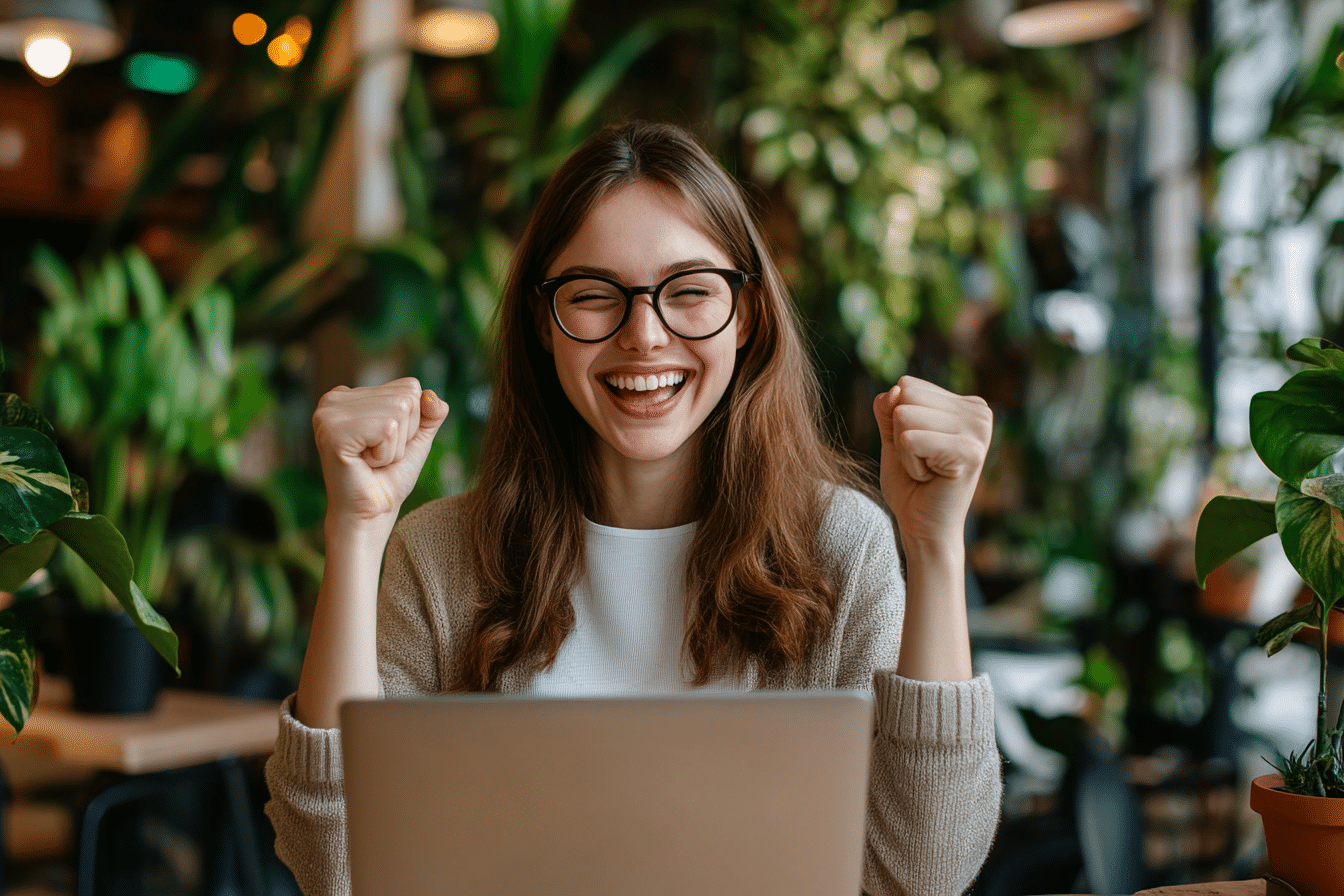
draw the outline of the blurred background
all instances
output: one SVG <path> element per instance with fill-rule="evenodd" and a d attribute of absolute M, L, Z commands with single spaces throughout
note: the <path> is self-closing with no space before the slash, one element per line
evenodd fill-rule
<path fill-rule="evenodd" d="M 871 397 L 906 371 L 988 399 L 996 415 L 996 438 L 969 525 L 975 663 L 995 679 L 1007 789 L 999 840 L 975 892 L 1003 896 L 1251 877 L 1263 871 L 1263 835 L 1244 798 L 1250 778 L 1313 735 L 1316 660 L 1304 645 L 1266 665 L 1254 627 L 1307 595 L 1272 538 L 1195 586 L 1193 524 L 1210 494 L 1272 496 L 1276 481 L 1249 447 L 1248 400 L 1290 375 L 1283 349 L 1305 335 L 1344 340 L 1344 49 L 1341 0 L 1112 0 L 1014 4 L 1013 0 L 174 0 L 13 0 L 0 8 L 0 390 L 20 393 L 52 421 L 71 469 L 90 479 L 95 512 L 112 512 L 152 574 L 147 594 L 181 637 L 183 677 L 170 685 L 276 700 L 294 689 L 321 566 L 323 497 L 309 417 L 326 389 L 416 375 L 454 408 L 408 508 L 470 487 L 491 390 L 483 340 L 505 264 L 538 190 L 562 158 L 604 122 L 638 117 L 689 126 L 748 189 L 793 287 L 841 444 L 874 454 Z M 108 872 L 112 892 L 236 893 L 183 836 L 202 811 L 188 792 L 136 809 Z M 11 892 L 72 892 L 66 842 L 25 854 L 7 835 Z M 39 774 L 10 797 L 75 805 L 83 782 Z M 87 590 L 58 560 L 42 589 Z M 283 867 L 267 865 L 271 893 L 295 892 Z M 43 651 L 48 672 L 60 672 L 60 650 Z"/>

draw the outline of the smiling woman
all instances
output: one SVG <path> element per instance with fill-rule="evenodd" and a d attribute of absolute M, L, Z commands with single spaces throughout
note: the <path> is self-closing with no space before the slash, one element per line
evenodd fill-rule
<path fill-rule="evenodd" d="M 784 282 L 736 183 L 688 133 L 668 126 L 633 123 L 602 130 L 560 167 L 543 192 L 513 260 L 496 319 L 496 379 L 476 490 L 396 516 L 449 409 L 410 378 L 371 388 L 337 388 L 322 399 L 313 421 L 328 492 L 327 564 L 298 691 L 286 707 L 279 744 L 268 770 L 278 851 L 307 893 L 345 893 L 349 887 L 336 710 L 345 699 L 458 691 L 558 696 L 670 693 L 701 688 L 871 691 L 877 696 L 863 888 L 878 894 L 960 894 L 972 882 L 994 836 L 1001 785 L 988 678 L 972 676 L 965 605 L 964 520 L 989 444 L 992 421 L 984 403 L 908 377 L 873 402 L 883 441 L 881 491 L 906 547 L 909 600 L 892 525 L 856 463 L 832 447 L 823 435 L 820 393 Z"/>

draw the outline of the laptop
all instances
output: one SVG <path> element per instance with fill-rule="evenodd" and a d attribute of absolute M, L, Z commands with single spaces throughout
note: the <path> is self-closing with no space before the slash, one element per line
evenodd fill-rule
<path fill-rule="evenodd" d="M 845 896 L 859 894 L 873 713 L 871 696 L 857 692 L 694 692 L 660 697 L 541 698 L 479 695 L 352 701 L 341 707 L 341 727 L 353 896 L 424 896 L 429 893 L 480 896 Z"/>

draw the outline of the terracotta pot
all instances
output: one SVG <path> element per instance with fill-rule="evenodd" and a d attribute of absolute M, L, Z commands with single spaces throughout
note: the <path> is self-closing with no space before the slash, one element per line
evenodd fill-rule
<path fill-rule="evenodd" d="M 1262 816 L 1270 866 L 1274 875 L 1288 882 L 1304 896 L 1337 896 L 1344 873 L 1344 799 L 1308 796 L 1288 793 L 1277 789 L 1282 783 L 1280 776 L 1273 774 L 1255 778 L 1252 782 L 1249 802 L 1252 809 Z"/>

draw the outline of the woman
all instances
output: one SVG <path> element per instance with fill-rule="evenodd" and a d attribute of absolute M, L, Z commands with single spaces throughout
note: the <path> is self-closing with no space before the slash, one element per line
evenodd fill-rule
<path fill-rule="evenodd" d="M 989 443 L 992 417 L 984 403 L 908 377 L 873 402 L 882 438 L 880 490 L 899 527 L 908 581 L 903 581 L 890 517 L 862 493 L 859 472 L 821 436 L 819 392 L 782 281 L 736 184 L 690 135 L 669 126 L 634 123 L 605 129 L 576 152 L 548 183 L 514 258 L 497 317 L 497 373 L 477 489 L 465 495 L 429 503 L 392 527 L 448 408 L 412 379 L 366 389 L 338 388 L 321 399 L 313 423 L 328 492 L 326 568 L 297 695 L 285 704 L 278 747 L 267 768 L 278 850 L 307 894 L 348 891 L 337 714 L 344 699 L 459 691 L 547 694 L 650 693 L 697 687 L 872 689 L 877 707 L 863 886 L 869 894 L 956 894 L 967 888 L 987 853 L 997 822 L 1001 783 L 988 680 L 972 676 L 965 606 L 963 526 Z"/>

